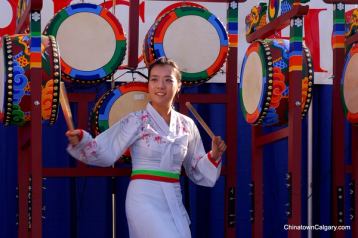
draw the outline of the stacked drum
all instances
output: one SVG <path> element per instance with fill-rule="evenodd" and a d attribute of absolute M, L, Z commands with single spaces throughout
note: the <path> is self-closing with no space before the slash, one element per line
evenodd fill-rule
<path fill-rule="evenodd" d="M 250 45 L 246 52 L 242 66 L 240 80 L 240 93 L 241 107 L 246 121 L 251 124 L 267 126 L 278 125 L 285 125 L 288 121 L 288 105 L 289 87 L 288 76 L 289 72 L 288 68 L 289 52 L 289 41 L 285 40 L 266 40 L 262 41 L 257 41 Z M 306 114 L 309 108 L 312 96 L 313 76 L 313 66 L 309 50 L 304 46 L 303 59 L 302 98 L 301 102 L 302 114 L 302 118 Z"/>
<path fill-rule="evenodd" d="M 354 44 L 350 50 L 347 54 L 344 68 L 341 83 L 341 97 L 343 105 L 344 113 L 348 121 L 356 125 L 358 124 L 358 76 L 357 78 L 358 72 L 357 66 L 358 64 L 358 44 Z"/>
<path fill-rule="evenodd" d="M 0 122 L 6 125 L 14 125 L 21 126 L 31 120 L 30 112 L 31 110 L 31 89 L 30 66 L 30 36 L 26 34 L 18 34 L 20 35 L 4 36 L 0 45 Z M 50 36 L 42 36 L 41 40 L 42 64 L 43 68 L 42 79 L 42 95 L 41 99 L 42 109 L 42 119 L 52 124 L 56 121 L 59 107 L 59 86 L 61 78 L 61 68 L 59 56 L 59 49 L 54 37 Z"/>

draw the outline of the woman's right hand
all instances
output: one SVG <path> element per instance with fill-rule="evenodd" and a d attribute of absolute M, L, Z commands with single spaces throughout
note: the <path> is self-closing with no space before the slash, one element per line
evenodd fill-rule
<path fill-rule="evenodd" d="M 74 129 L 76 130 L 68 130 L 65 134 L 67 137 L 70 145 L 75 146 L 79 143 L 82 138 L 81 138 L 83 134 L 82 130 L 78 129 Z"/>

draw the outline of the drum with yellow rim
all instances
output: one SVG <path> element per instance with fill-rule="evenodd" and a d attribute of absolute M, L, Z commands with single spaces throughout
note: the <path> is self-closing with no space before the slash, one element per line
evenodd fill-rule
<path fill-rule="evenodd" d="M 357 78 L 358 72 L 358 44 L 355 44 L 350 50 L 347 54 L 341 82 L 341 97 L 343 105 L 344 113 L 347 120 L 351 123 L 358 125 L 358 76 Z"/>
<path fill-rule="evenodd" d="M 31 92 L 30 69 L 30 36 L 26 34 L 18 34 L 20 35 L 4 36 L 0 48 L 0 123 L 7 125 L 15 125 L 20 126 L 31 120 Z M 42 36 L 41 40 L 42 64 L 42 93 L 41 97 L 42 119 L 50 124 L 54 124 L 57 118 L 59 106 L 59 88 L 61 76 L 61 70 L 59 56 L 59 50 L 54 37 L 50 36 Z"/>
<path fill-rule="evenodd" d="M 123 60 L 126 52 L 126 38 L 121 25 L 113 14 L 105 8 L 98 5 L 86 3 L 81 3 L 68 6 L 55 15 L 55 16 L 46 27 L 44 33 L 46 35 L 51 35 L 55 36 L 59 44 L 61 51 L 61 58 L 62 72 L 69 82 L 73 82 L 87 84 L 100 83 L 111 77 Z"/>
<path fill-rule="evenodd" d="M 250 124 L 267 126 L 278 125 L 285 125 L 288 121 L 288 104 L 289 88 L 288 77 L 289 41 L 285 40 L 266 40 L 262 41 L 257 41 L 251 44 L 247 50 L 242 65 L 240 77 L 240 92 L 241 108 L 243 112 L 245 120 Z M 313 66 L 309 50 L 304 46 L 302 62 L 303 60 L 302 97 L 301 105 L 302 111 L 302 118 L 307 113 L 312 97 L 313 75 Z"/>
<path fill-rule="evenodd" d="M 228 54 L 228 38 L 226 30 L 220 21 L 212 13 L 205 9 L 200 7 L 183 5 L 183 6 L 173 8 L 159 17 L 149 30 L 144 40 L 143 53 L 145 62 L 147 66 L 155 59 L 162 57 L 167 57 L 177 62 L 180 67 L 182 74 L 182 79 L 183 85 L 187 86 L 199 84 L 208 80 L 218 72 L 225 62 Z"/>

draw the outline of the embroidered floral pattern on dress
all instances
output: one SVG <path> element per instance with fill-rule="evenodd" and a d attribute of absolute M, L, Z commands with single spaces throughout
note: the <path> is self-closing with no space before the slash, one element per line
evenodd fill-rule
<path fill-rule="evenodd" d="M 150 146 L 149 142 L 150 138 L 150 134 L 148 133 L 143 133 L 141 137 L 141 140 L 144 140 L 148 148 Z"/>
<path fill-rule="evenodd" d="M 144 140 L 147 147 L 150 147 L 151 143 L 161 144 L 165 144 L 166 142 L 163 138 L 163 137 L 156 133 L 151 133 L 152 131 L 155 132 L 157 127 L 155 123 L 149 114 L 145 111 L 141 111 L 141 113 L 135 115 L 141 120 L 138 120 L 142 123 L 141 127 L 141 131 L 142 133 L 140 137 L 141 140 Z M 149 133 L 148 131 L 149 129 Z"/>
<path fill-rule="evenodd" d="M 154 141 L 158 143 L 159 144 L 161 144 L 162 139 L 161 136 L 157 135 L 159 136 L 155 136 L 154 139 Z"/>
<path fill-rule="evenodd" d="M 189 124 L 186 120 L 182 120 L 181 117 L 179 120 L 178 118 L 178 123 L 175 124 L 177 124 L 176 126 L 176 130 L 179 134 L 183 133 L 184 134 L 189 134 L 190 132 L 190 128 L 189 130 L 190 126 Z"/>
<path fill-rule="evenodd" d="M 132 117 L 127 117 L 123 119 L 120 124 L 120 128 L 121 130 L 124 129 L 129 122 L 131 118 Z"/>
<path fill-rule="evenodd" d="M 85 160 L 87 160 L 85 159 L 91 156 L 96 156 L 96 153 L 97 145 L 96 141 L 92 140 L 94 141 L 90 141 L 85 144 L 83 148 L 80 152 L 81 154 L 81 158 L 83 158 Z"/>

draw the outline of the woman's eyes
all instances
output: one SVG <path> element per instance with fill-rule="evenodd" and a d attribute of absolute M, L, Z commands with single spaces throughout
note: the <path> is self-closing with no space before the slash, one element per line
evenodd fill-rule
<path fill-rule="evenodd" d="M 166 78 L 165 80 L 164 78 L 165 82 L 172 83 L 174 82 L 174 79 L 170 78 Z M 149 81 L 158 81 L 158 78 L 149 78 Z"/>

